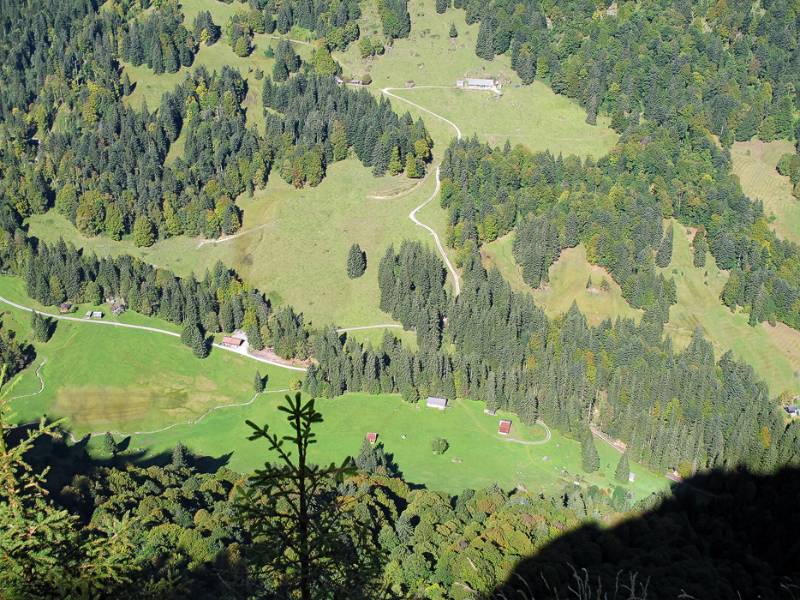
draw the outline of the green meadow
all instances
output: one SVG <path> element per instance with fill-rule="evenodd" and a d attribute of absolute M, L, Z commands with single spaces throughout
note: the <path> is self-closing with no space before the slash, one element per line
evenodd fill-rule
<path fill-rule="evenodd" d="M 604 268 L 589 263 L 583 245 L 564 250 L 559 258 L 549 269 L 549 281 L 538 288 L 531 288 L 522 278 L 521 269 L 515 260 L 512 252 L 513 232 L 486 245 L 482 249 L 485 265 L 496 267 L 515 291 L 531 293 L 534 297 L 536 304 L 540 306 L 550 318 L 556 318 L 568 311 L 574 301 L 592 326 L 596 325 L 606 319 L 627 318 L 639 319 L 642 311 L 632 308 L 623 297 L 619 286 Z M 601 290 L 601 282 L 605 279 L 608 284 L 608 291 Z M 592 287 L 586 287 L 591 277 Z"/>
<path fill-rule="evenodd" d="M 779 237 L 800 244 L 800 201 L 793 196 L 791 183 L 788 177 L 782 176 L 777 172 L 776 167 L 783 154 L 795 152 L 793 145 L 790 141 L 780 140 L 768 143 L 758 140 L 753 140 L 748 142 L 738 142 L 733 145 L 731 152 L 734 173 L 739 177 L 743 190 L 751 199 L 763 201 L 765 213 L 770 220 L 770 225 Z"/>
<path fill-rule="evenodd" d="M 529 428 L 515 421 L 509 439 L 497 433 L 499 419 L 507 415 L 500 413 L 494 416 L 484 415 L 482 402 L 456 399 L 446 411 L 425 408 L 424 403 L 408 404 L 398 395 L 347 394 L 337 398 L 316 400 L 325 421 L 317 428 L 318 444 L 312 449 L 312 459 L 320 463 L 339 462 L 346 456 L 357 454 L 367 432 L 376 432 L 408 481 L 456 494 L 467 487 L 478 488 L 497 483 L 505 488 L 520 486 L 546 493 L 558 493 L 567 482 L 580 481 L 588 485 L 611 487 L 619 453 L 613 448 L 597 439 L 596 443 L 601 459 L 601 470 L 592 474 L 582 472 L 580 444 L 554 431 L 549 441 L 540 444 L 546 437 L 545 429 L 539 424 Z M 279 432 L 288 432 L 285 415 L 277 410 L 284 394 L 263 395 L 251 406 L 215 412 L 196 426 L 181 426 L 162 434 L 132 437 L 131 447 L 141 447 L 153 452 L 170 449 L 178 439 L 191 448 L 202 448 L 205 453 L 220 456 L 233 452 L 229 463 L 232 469 L 247 471 L 263 464 L 266 457 L 257 444 L 246 440 L 249 430 L 243 420 L 250 419 L 260 424 L 267 423 Z M 668 479 L 639 466 L 632 466 L 637 478 L 631 489 L 637 498 L 668 486 Z M 438 437 L 446 438 L 450 448 L 442 455 L 433 455 L 431 441 Z"/>
<path fill-rule="evenodd" d="M 77 439 L 90 434 L 90 448 L 98 448 L 106 431 L 114 432 L 118 440 L 129 437 L 129 449 L 147 456 L 169 451 L 180 441 L 198 454 L 227 458 L 230 468 L 249 472 L 267 458 L 247 438 L 247 419 L 288 431 L 283 414 L 276 409 L 299 374 L 216 349 L 204 360 L 197 359 L 176 337 L 150 332 L 60 320 L 52 337 L 47 343 L 34 343 L 36 355 L 33 365 L 18 376 L 10 395 L 16 422 L 31 422 L 43 415 L 51 419 L 64 419 L 63 425 Z M 508 438 L 497 434 L 499 418 L 515 418 L 508 414 L 485 415 L 481 401 L 457 400 L 444 412 L 405 402 L 397 395 L 348 394 L 338 398 L 317 400 L 325 421 L 317 428 L 319 443 L 314 450 L 314 461 L 338 461 L 357 453 L 367 431 L 376 431 L 408 480 L 454 493 L 468 487 L 479 487 L 497 483 L 507 488 L 518 486 L 554 493 L 573 480 L 605 487 L 611 486 L 619 452 L 598 440 L 602 469 L 590 475 L 582 474 L 579 443 L 538 424 L 530 427 L 515 423 Z M 23 340 L 29 339 L 29 313 L 3 304 L 1 320 Z M 25 295 L 19 278 L 1 277 L 0 295 L 12 301 L 48 312 Z M 668 485 L 665 478 L 640 467 L 632 491 L 639 497 Z M 119 321 L 164 328 L 165 322 L 126 312 Z M 251 388 L 256 369 L 269 378 L 265 393 L 256 395 Z M 432 455 L 431 440 L 443 436 L 451 446 L 443 456 Z M 90 308 L 108 308 L 81 306 L 78 316 Z"/>
<path fill-rule="evenodd" d="M 765 323 L 752 327 L 748 325 L 748 315 L 740 311 L 733 312 L 720 302 L 720 295 L 729 273 L 719 269 L 711 255 L 707 255 L 706 266 L 702 268 L 694 268 L 689 231 L 675 221 L 672 262 L 667 268 L 661 270 L 665 275 L 674 277 L 677 288 L 678 303 L 670 309 L 670 321 L 665 330 L 676 340 L 678 347 L 685 346 L 695 328 L 699 326 L 704 333 L 714 344 L 717 357 L 727 350 L 732 350 L 735 356 L 753 366 L 757 374 L 767 382 L 772 395 L 778 395 L 785 391 L 796 394 L 800 392 L 800 333 L 783 325 L 773 327 Z"/>

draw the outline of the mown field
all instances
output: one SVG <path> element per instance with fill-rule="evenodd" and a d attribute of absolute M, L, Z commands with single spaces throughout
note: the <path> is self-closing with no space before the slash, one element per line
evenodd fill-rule
<path fill-rule="evenodd" d="M 549 493 L 558 493 L 566 483 L 578 480 L 603 487 L 611 487 L 619 453 L 601 441 L 596 442 L 601 459 L 601 470 L 588 476 L 581 469 L 580 444 L 555 432 L 547 443 L 534 445 L 510 441 L 496 432 L 501 413 L 493 417 L 483 414 L 483 402 L 459 400 L 444 412 L 404 402 L 399 395 L 347 394 L 338 398 L 316 400 L 324 420 L 317 430 L 319 442 L 312 452 L 312 459 L 319 462 L 341 461 L 344 456 L 357 454 L 367 432 L 374 431 L 398 464 L 406 481 L 424 484 L 434 489 L 456 493 L 468 487 L 477 488 L 497 483 L 506 488 L 522 485 L 529 489 Z M 282 400 L 282 394 L 272 394 L 259 399 L 253 406 L 216 412 L 194 427 L 179 427 L 163 434 L 133 437 L 131 447 L 142 446 L 152 453 L 168 449 L 178 440 L 190 447 L 200 448 L 214 456 L 224 456 L 231 452 L 230 467 L 246 471 L 262 464 L 266 457 L 264 448 L 246 440 L 249 429 L 244 422 L 245 418 L 261 423 L 268 423 L 278 431 L 288 431 L 283 414 L 276 409 Z M 668 479 L 635 465 L 631 469 L 638 476 L 631 488 L 637 498 L 667 486 Z M 530 441 L 544 440 L 545 432 L 539 425 L 529 428 L 515 422 L 510 437 Z M 431 441 L 439 436 L 445 438 L 451 447 L 441 456 L 432 454 Z"/>
<path fill-rule="evenodd" d="M 794 152 L 793 143 L 783 140 L 766 143 L 759 140 L 753 140 L 748 142 L 738 142 L 733 145 L 731 152 L 734 173 L 739 177 L 743 190 L 751 199 L 763 201 L 766 216 L 771 217 L 770 225 L 779 237 L 800 244 L 800 202 L 792 194 L 791 182 L 788 177 L 781 176 L 775 169 L 782 155 Z"/>
<path fill-rule="evenodd" d="M 19 377 L 10 394 L 16 422 L 30 422 L 44 415 L 52 419 L 64 419 L 64 426 L 78 439 L 91 433 L 90 448 L 101 450 L 103 432 L 110 431 L 132 451 L 145 457 L 171 450 L 179 441 L 198 454 L 227 459 L 229 467 L 246 472 L 260 465 L 266 457 L 247 438 L 246 419 L 267 423 L 281 431 L 286 430 L 283 413 L 276 410 L 297 372 L 266 365 L 217 349 L 205 360 L 197 359 L 177 338 L 150 332 L 59 320 L 54 336 L 46 343 L 35 343 L 36 359 Z M 408 480 L 455 493 L 467 487 L 478 487 L 497 483 L 508 488 L 519 485 L 556 493 L 565 482 L 577 479 L 601 486 L 610 486 L 619 453 L 598 440 L 602 469 L 589 477 L 580 474 L 580 444 L 555 432 L 546 444 L 547 429 L 539 425 L 528 427 L 516 422 L 509 439 L 497 434 L 498 419 L 512 415 L 485 416 L 482 403 L 466 400 L 456 401 L 445 413 L 404 402 L 399 395 L 348 394 L 339 398 L 317 400 L 326 421 L 318 428 L 319 440 L 312 457 L 318 461 L 338 461 L 357 453 L 366 431 L 377 431 Z M 2 321 L 22 339 L 29 339 L 29 313 L 2 303 Z M 0 296 L 23 305 L 42 308 L 25 296 L 20 279 L 1 277 Z M 638 475 L 633 490 L 639 497 L 666 485 L 667 480 L 642 468 L 634 468 Z M 162 321 L 128 313 L 118 319 L 123 322 L 163 327 Z M 268 377 L 267 392 L 255 396 L 251 386 L 256 369 Z M 430 445 L 434 437 L 446 437 L 451 447 L 444 456 L 433 456 Z"/>

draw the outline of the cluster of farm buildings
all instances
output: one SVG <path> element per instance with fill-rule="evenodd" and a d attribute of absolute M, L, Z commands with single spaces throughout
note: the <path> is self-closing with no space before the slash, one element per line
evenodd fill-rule
<path fill-rule="evenodd" d="M 448 398 L 431 396 L 426 399 L 426 407 L 443 411 L 448 407 Z M 508 436 L 511 431 L 512 421 L 509 419 L 500 419 L 498 427 L 498 434 Z M 367 441 L 372 444 L 376 443 L 378 436 L 378 432 L 368 432 L 366 436 Z M 495 411 L 486 410 L 485 413 L 494 416 Z"/>

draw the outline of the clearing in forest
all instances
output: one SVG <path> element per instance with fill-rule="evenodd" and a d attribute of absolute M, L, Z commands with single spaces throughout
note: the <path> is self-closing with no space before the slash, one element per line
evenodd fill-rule
<path fill-rule="evenodd" d="M 642 311 L 632 308 L 623 297 L 619 286 L 604 268 L 589 263 L 583 245 L 563 250 L 560 257 L 549 269 L 549 282 L 542 284 L 538 289 L 531 288 L 522 278 L 521 269 L 514 259 L 512 249 L 514 232 L 483 246 L 482 251 L 485 266 L 495 266 L 516 292 L 530 292 L 534 297 L 536 304 L 541 307 L 550 318 L 555 318 L 566 313 L 574 301 L 586 317 L 590 325 L 597 325 L 605 319 L 614 320 L 618 317 L 640 319 Z M 592 287 L 586 287 L 590 277 L 592 281 Z M 607 283 L 607 290 L 602 283 L 604 279 Z"/>
<path fill-rule="evenodd" d="M 714 345 L 717 359 L 725 351 L 732 350 L 737 359 L 742 360 L 753 366 L 757 374 L 766 381 L 773 397 L 783 392 L 800 393 L 800 352 L 800 332 L 784 326 L 772 327 L 765 323 L 751 327 L 748 323 L 748 315 L 740 311 L 733 312 L 721 303 L 720 295 L 729 273 L 718 268 L 713 257 L 708 253 L 705 267 L 700 268 L 694 267 L 689 231 L 678 223 L 673 221 L 674 233 L 672 263 L 660 272 L 674 278 L 677 288 L 678 303 L 670 308 L 670 321 L 665 330 L 676 340 L 676 347 L 682 347 L 687 344 L 695 327 L 700 326 L 706 336 Z"/>
<path fill-rule="evenodd" d="M 769 143 L 757 140 L 747 142 L 738 142 L 733 145 L 731 152 L 734 173 L 739 177 L 744 192 L 753 200 L 761 200 L 764 205 L 764 211 L 768 218 L 772 216 L 770 225 L 779 237 L 800 244 L 800 201 L 793 196 L 791 182 L 788 178 L 777 173 L 776 167 L 781 157 L 785 154 L 794 152 L 793 144 L 785 140 L 780 140 Z"/>

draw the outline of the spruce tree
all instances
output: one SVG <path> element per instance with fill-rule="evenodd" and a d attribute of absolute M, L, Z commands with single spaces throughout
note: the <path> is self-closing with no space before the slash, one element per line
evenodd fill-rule
<path fill-rule="evenodd" d="M 494 57 L 494 50 L 493 43 L 494 31 L 489 18 L 481 20 L 481 21 L 476 44 L 476 54 L 480 57 L 486 60 L 492 60 Z"/>
<path fill-rule="evenodd" d="M 181 335 L 181 339 L 185 345 L 191 348 L 195 355 L 199 358 L 204 358 L 208 356 L 208 346 L 199 327 L 196 323 L 188 323 L 184 325 Z"/>
<path fill-rule="evenodd" d="M 264 391 L 265 387 L 264 379 L 260 373 L 260 371 L 256 371 L 254 382 L 254 391 L 257 393 L 261 393 Z"/>
<path fill-rule="evenodd" d="M 50 320 L 44 317 L 34 310 L 31 316 L 31 326 L 34 339 L 40 342 L 47 342 L 50 338 L 52 334 L 52 329 Z"/>
<path fill-rule="evenodd" d="M 112 457 L 116 457 L 119 450 L 118 445 L 113 436 L 110 432 L 106 432 L 104 436 L 104 441 L 103 445 L 106 454 Z"/>
<path fill-rule="evenodd" d="M 403 171 L 403 165 L 401 161 L 399 148 L 397 146 L 393 146 L 391 152 L 391 154 L 388 165 L 388 168 L 390 175 L 396 175 Z"/>
<path fill-rule="evenodd" d="M 656 265 L 661 268 L 666 268 L 670 263 L 672 254 L 673 238 L 673 226 L 670 224 L 665 235 L 662 239 L 656 254 Z"/>
<path fill-rule="evenodd" d="M 441 14 L 445 13 L 448 8 L 450 4 L 450 0 L 436 0 L 435 5 L 435 9 L 437 13 Z"/>
<path fill-rule="evenodd" d="M 418 162 L 416 158 L 413 154 L 409 153 L 406 156 L 406 162 L 405 173 L 407 177 L 412 179 L 421 178 L 423 174 L 420 169 Z"/>
<path fill-rule="evenodd" d="M 175 469 L 187 467 L 189 460 L 189 453 L 186 447 L 180 442 L 178 442 L 173 450 L 170 466 Z"/>
<path fill-rule="evenodd" d="M 455 25 L 452 21 L 449 30 L 449 37 L 452 38 L 456 38 L 458 37 L 458 33 Z"/>
<path fill-rule="evenodd" d="M 628 483 L 629 479 L 630 470 L 628 454 L 626 450 L 621 456 L 617 465 L 615 473 L 615 478 L 618 482 L 623 483 Z"/>
<path fill-rule="evenodd" d="M 155 240 L 152 223 L 150 221 L 146 216 L 139 214 L 134 222 L 133 233 L 133 238 L 134 244 L 138 247 L 147 247 L 152 246 Z"/>
<path fill-rule="evenodd" d="M 706 262 L 706 255 L 708 247 L 704 230 L 700 228 L 694 236 L 693 245 L 693 263 L 695 267 L 704 267 Z"/>
<path fill-rule="evenodd" d="M 594 442 L 593 437 L 588 428 L 581 438 L 581 446 L 582 466 L 583 470 L 589 473 L 597 471 L 600 465 L 599 455 Z"/>
<path fill-rule="evenodd" d="M 347 274 L 349 278 L 354 279 L 362 276 L 366 269 L 366 254 L 356 242 L 349 249 L 347 263 Z"/>

